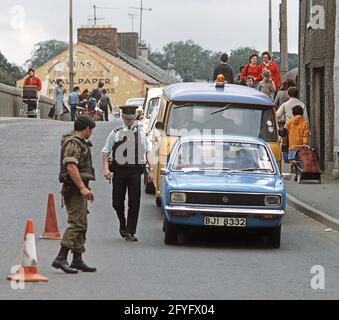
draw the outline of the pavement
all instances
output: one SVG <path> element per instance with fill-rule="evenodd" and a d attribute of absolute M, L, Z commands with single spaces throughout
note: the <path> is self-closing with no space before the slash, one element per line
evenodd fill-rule
<path fill-rule="evenodd" d="M 315 220 L 328 226 L 329 227 L 339 231 L 339 203 L 338 199 L 339 195 L 339 181 L 329 177 L 322 175 L 322 183 L 320 184 L 316 181 L 304 181 L 300 184 L 294 181 L 294 174 L 292 174 L 292 179 L 289 181 L 285 181 L 285 185 L 287 190 L 288 204 L 304 214 Z M 283 172 L 290 173 L 290 169 L 289 165 L 283 165 Z"/>
<path fill-rule="evenodd" d="M 96 197 L 94 203 L 90 205 L 89 226 L 87 238 L 87 251 L 84 257 L 89 264 L 98 267 L 98 273 L 91 274 L 66 275 L 52 268 L 51 264 L 59 249 L 59 241 L 37 240 L 38 267 L 41 274 L 48 277 L 49 283 L 25 284 L 24 290 L 14 290 L 6 277 L 12 267 L 20 262 L 26 219 L 33 219 L 36 238 L 43 232 L 48 192 L 54 192 L 60 231 L 64 232 L 67 225 L 66 212 L 60 208 L 60 186 L 58 182 L 60 136 L 73 128 L 71 123 L 43 120 L 25 121 L 19 120 L 11 123 L 0 123 L 0 148 L 1 152 L 0 171 L 0 217 L 1 221 L 0 246 L 0 299 L 38 300 L 57 299 L 85 300 L 89 299 L 122 300 L 162 299 L 166 300 L 237 299 L 339 299 L 339 280 L 338 276 L 339 260 L 339 237 L 338 233 L 288 207 L 283 226 L 282 247 L 276 250 L 267 249 L 264 238 L 256 235 L 238 233 L 232 234 L 221 229 L 213 232 L 196 230 L 180 236 L 178 246 L 165 246 L 162 228 L 162 218 L 153 196 L 143 194 L 137 234 L 139 243 L 128 243 L 119 237 L 117 218 L 111 206 L 111 187 L 103 177 L 100 151 L 108 134 L 119 123 L 99 123 L 91 139 L 93 143 L 93 160 L 97 175 L 97 181 L 91 185 Z M 325 290 L 315 290 L 311 288 L 311 281 L 314 276 L 310 271 L 314 265 L 322 265 L 326 273 Z"/>

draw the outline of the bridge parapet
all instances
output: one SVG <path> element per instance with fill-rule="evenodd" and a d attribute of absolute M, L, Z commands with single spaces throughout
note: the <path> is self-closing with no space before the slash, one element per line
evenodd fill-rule
<path fill-rule="evenodd" d="M 22 92 L 20 89 L 0 83 L 0 117 L 20 117 L 20 110 L 22 107 L 23 102 L 22 99 Z M 48 114 L 50 109 L 53 104 L 53 100 L 45 96 L 41 96 L 40 99 L 40 105 L 39 103 L 41 114 L 41 119 L 49 119 Z"/>

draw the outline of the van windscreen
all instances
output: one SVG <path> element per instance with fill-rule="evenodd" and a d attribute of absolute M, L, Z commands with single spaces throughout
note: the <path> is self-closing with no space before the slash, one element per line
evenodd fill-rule
<path fill-rule="evenodd" d="M 173 104 L 171 107 L 167 127 L 167 134 L 171 136 L 203 135 L 216 134 L 220 135 L 225 134 L 243 135 L 257 137 L 261 138 L 266 141 L 271 142 L 277 140 L 277 134 L 276 123 L 273 109 L 271 108 L 256 106 L 248 106 L 225 104 L 218 104 L 187 103 L 183 104 Z"/>

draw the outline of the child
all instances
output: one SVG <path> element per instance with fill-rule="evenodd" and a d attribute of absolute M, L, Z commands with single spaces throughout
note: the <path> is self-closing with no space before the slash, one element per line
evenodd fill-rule
<path fill-rule="evenodd" d="M 272 76 L 270 71 L 268 70 L 264 70 L 262 74 L 263 74 L 264 79 L 260 82 L 259 83 L 259 91 L 263 92 L 264 93 L 271 98 L 272 102 L 273 101 L 275 97 L 276 89 L 274 82 L 272 80 Z"/>
<path fill-rule="evenodd" d="M 287 132 L 288 141 L 289 147 L 288 160 L 290 160 L 292 169 L 294 167 L 296 152 L 298 151 L 293 149 L 294 146 L 304 145 L 308 145 L 309 135 L 309 128 L 303 116 L 303 110 L 302 106 L 296 105 L 292 110 L 293 118 L 288 121 L 285 125 L 285 128 Z"/>
<path fill-rule="evenodd" d="M 256 86 L 255 78 L 252 76 L 247 76 L 246 81 L 246 86 L 249 87 L 256 89 L 258 89 L 257 84 Z"/>

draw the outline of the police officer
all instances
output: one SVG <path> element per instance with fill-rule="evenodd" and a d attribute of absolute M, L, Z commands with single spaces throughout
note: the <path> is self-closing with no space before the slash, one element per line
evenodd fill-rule
<path fill-rule="evenodd" d="M 87 206 L 88 201 L 94 201 L 94 196 L 89 187 L 89 181 L 95 181 L 95 173 L 92 165 L 91 150 L 92 144 L 88 140 L 92 134 L 92 131 L 96 125 L 92 118 L 85 116 L 81 116 L 74 123 L 74 131 L 69 134 L 63 136 L 61 150 L 59 181 L 63 183 L 62 194 L 68 215 L 68 220 L 69 226 L 65 233 L 61 242 L 61 248 L 59 254 L 52 264 L 52 267 L 63 270 L 66 273 L 77 273 L 79 269 L 84 272 L 95 272 L 97 268 L 89 267 L 82 259 L 82 255 L 85 251 L 85 244 L 87 228 L 87 217 L 88 213 Z M 73 260 L 70 267 L 67 261 L 67 256 L 70 250 L 73 252 Z"/>
<path fill-rule="evenodd" d="M 120 235 L 127 241 L 135 242 L 139 240 L 135 237 L 140 207 L 141 187 L 141 175 L 143 174 L 146 163 L 150 166 L 150 158 L 151 146 L 144 131 L 135 123 L 137 106 L 121 106 L 122 114 L 122 118 L 124 122 L 123 126 L 112 131 L 109 135 L 102 151 L 103 155 L 103 159 L 104 177 L 111 181 L 113 172 L 113 189 L 112 196 L 113 200 L 112 204 L 117 214 L 120 224 Z M 128 190 L 128 208 L 127 222 L 125 215 L 125 200 L 126 190 Z M 149 179 L 152 179 L 150 172 Z"/>

